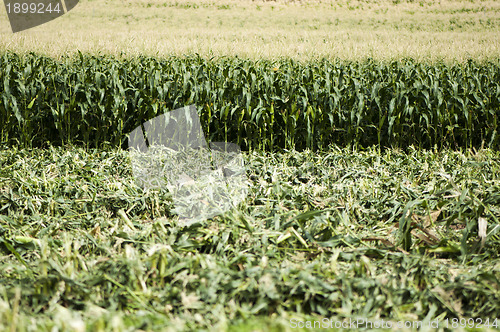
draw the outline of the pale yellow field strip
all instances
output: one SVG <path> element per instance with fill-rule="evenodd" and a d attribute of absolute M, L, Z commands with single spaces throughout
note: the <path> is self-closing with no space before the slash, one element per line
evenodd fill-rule
<path fill-rule="evenodd" d="M 21 53 L 34 51 L 56 57 L 73 54 L 78 50 L 84 53 L 98 54 L 163 56 L 189 54 L 198 54 L 205 57 L 216 56 L 237 56 L 255 59 L 262 58 L 275 59 L 283 57 L 291 57 L 300 60 L 320 58 L 356 60 L 371 58 L 379 60 L 388 60 L 409 57 L 419 60 L 454 62 L 472 58 L 480 61 L 500 59 L 500 1 L 396 1 L 274 1 L 226 0 L 204 1 L 142 0 L 82 0 L 72 11 L 60 18 L 35 28 L 15 34 L 11 32 L 4 5 L 0 5 L 0 49 Z"/>

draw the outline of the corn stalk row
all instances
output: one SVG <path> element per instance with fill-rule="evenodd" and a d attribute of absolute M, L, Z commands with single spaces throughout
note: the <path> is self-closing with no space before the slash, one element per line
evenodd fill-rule
<path fill-rule="evenodd" d="M 148 119 L 185 105 L 195 105 L 198 109 L 205 134 L 212 141 L 231 141 L 247 149 L 271 150 L 275 148 L 324 150 L 333 143 L 341 145 L 393 147 L 452 148 L 485 146 L 498 149 L 500 142 L 497 135 L 500 110 L 500 62 L 478 63 L 472 61 L 454 65 L 418 63 L 409 59 L 386 63 L 371 61 L 354 63 L 323 61 L 300 63 L 290 59 L 275 61 L 253 61 L 236 58 L 205 59 L 197 56 L 161 59 L 144 57 L 123 59 L 85 55 L 57 60 L 34 54 L 22 56 L 6 52 L 0 56 L 0 144 L 30 147 L 51 144 L 81 144 L 91 147 L 126 146 L 127 133 Z"/>

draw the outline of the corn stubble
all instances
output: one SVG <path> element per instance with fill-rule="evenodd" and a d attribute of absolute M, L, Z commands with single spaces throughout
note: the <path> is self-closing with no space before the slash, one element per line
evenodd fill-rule
<path fill-rule="evenodd" d="M 179 224 L 168 191 L 145 189 L 137 184 L 133 175 L 129 152 L 117 149 L 98 150 L 69 147 L 43 149 L 14 149 L 0 149 L 0 328 L 5 329 L 14 323 L 18 330 L 155 330 L 231 329 L 236 324 L 255 324 L 264 330 L 288 330 L 291 318 L 317 320 L 327 317 L 339 320 L 360 317 L 376 320 L 423 320 L 462 317 L 496 317 L 500 311 L 496 290 L 500 280 L 498 251 L 500 247 L 500 154 L 495 150 L 463 151 L 386 150 L 370 149 L 363 151 L 335 148 L 319 153 L 308 151 L 275 153 L 256 151 L 244 154 L 251 183 L 247 200 L 236 208 L 221 215 L 189 226 Z"/>

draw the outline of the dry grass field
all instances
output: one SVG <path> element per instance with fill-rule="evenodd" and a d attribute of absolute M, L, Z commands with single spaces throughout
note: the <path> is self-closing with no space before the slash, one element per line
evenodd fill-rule
<path fill-rule="evenodd" d="M 472 58 L 478 61 L 487 61 L 497 58 L 500 53 L 500 2 L 491 0 L 481 1 L 444 0 L 440 1 L 385 1 L 292 1 L 200 0 L 196 1 L 156 0 L 110 0 L 102 1 L 82 0 L 72 11 L 60 18 L 35 28 L 15 34 L 11 32 L 4 6 L 0 6 L 0 50 L 8 50 L 20 53 L 33 51 L 56 57 L 70 55 L 79 50 L 85 53 L 134 56 L 138 54 L 156 56 L 180 55 L 197 53 L 205 57 L 218 56 L 239 56 L 253 59 L 290 57 L 301 60 L 320 58 L 356 60 L 371 58 L 378 60 L 389 60 L 410 57 L 416 60 L 454 62 Z"/>

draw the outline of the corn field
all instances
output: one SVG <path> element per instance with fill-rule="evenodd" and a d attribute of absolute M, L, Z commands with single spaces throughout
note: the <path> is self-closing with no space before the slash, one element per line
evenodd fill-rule
<path fill-rule="evenodd" d="M 128 132 L 148 119 L 185 105 L 194 105 L 198 108 L 204 131 L 210 141 L 231 141 L 247 149 L 272 150 L 276 148 L 322 150 L 333 144 L 360 146 L 440 148 L 479 147 L 499 148 L 498 119 L 500 113 L 500 62 L 478 63 L 473 61 L 452 65 L 418 63 L 409 59 L 386 63 L 370 61 L 358 63 L 322 61 L 302 63 L 289 59 L 277 61 L 255 61 L 232 58 L 205 59 L 196 56 L 161 59 L 140 57 L 123 59 L 85 55 L 59 60 L 32 54 L 23 57 L 10 53 L 0 55 L 0 144 L 28 147 L 68 144 L 84 145 L 88 147 L 125 146 Z"/>
<path fill-rule="evenodd" d="M 400 322 L 437 322 L 439 331 L 474 328 L 497 329 L 500 323 L 500 142 L 497 134 L 500 111 L 500 62 L 469 62 L 450 65 L 401 60 L 393 62 L 275 61 L 191 56 L 165 58 L 92 56 L 80 54 L 58 60 L 34 54 L 22 56 L 5 52 L 0 55 L 0 330 L 21 331 L 298 331 L 293 322 L 366 320 Z M 196 143 L 185 146 L 202 148 L 210 140 L 211 156 L 203 150 L 187 149 L 173 156 L 171 146 L 154 146 L 161 131 L 153 126 L 162 114 L 189 105 L 186 130 Z M 238 144 L 244 150 L 232 164 L 217 162 L 228 143 Z M 151 154 L 138 156 L 122 149 L 134 142 L 134 128 L 143 141 L 129 146 L 146 148 Z M 183 120 L 171 112 L 168 117 L 178 143 Z M 204 193 L 225 205 L 209 205 Z M 194 178 L 211 163 L 219 167 Z M 227 170 L 239 175 L 228 182 Z"/>

